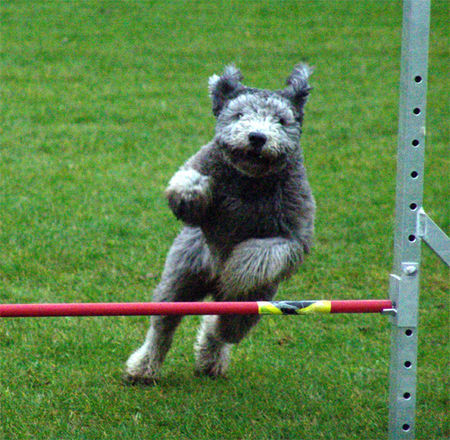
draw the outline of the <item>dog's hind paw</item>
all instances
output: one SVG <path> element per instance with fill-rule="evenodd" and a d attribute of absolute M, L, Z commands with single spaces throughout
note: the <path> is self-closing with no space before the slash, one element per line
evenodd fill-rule
<path fill-rule="evenodd" d="M 159 378 L 158 377 L 148 376 L 143 376 L 133 375 L 129 373 L 125 372 L 122 378 L 124 384 L 132 386 L 137 385 L 153 386 L 157 384 L 159 380 Z"/>
<path fill-rule="evenodd" d="M 195 376 L 205 376 L 209 377 L 213 379 L 221 377 L 225 378 L 226 377 L 226 373 L 227 367 L 223 365 L 219 364 L 212 364 L 204 366 L 200 367 L 196 367 L 194 371 Z"/>

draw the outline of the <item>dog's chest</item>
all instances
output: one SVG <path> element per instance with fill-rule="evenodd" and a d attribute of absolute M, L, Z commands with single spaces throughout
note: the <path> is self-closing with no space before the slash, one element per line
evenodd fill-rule
<path fill-rule="evenodd" d="M 287 234 L 287 225 L 288 209 L 286 205 L 286 196 L 281 185 L 277 183 L 271 184 L 270 182 L 264 185 L 259 184 L 246 184 L 236 181 L 216 192 L 216 207 L 214 215 L 215 226 L 223 235 L 229 234 L 230 239 L 240 240 L 250 238 L 260 238 Z"/>

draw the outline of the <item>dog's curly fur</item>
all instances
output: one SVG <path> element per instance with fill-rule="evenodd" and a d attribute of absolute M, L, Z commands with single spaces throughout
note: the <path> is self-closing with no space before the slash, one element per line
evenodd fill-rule
<path fill-rule="evenodd" d="M 170 180 L 166 193 L 170 208 L 185 225 L 170 249 L 160 283 L 154 294 L 154 301 L 199 301 L 210 295 L 217 301 L 271 300 L 275 294 L 279 283 L 294 272 L 310 250 L 313 236 L 315 204 L 306 176 L 300 144 L 303 109 L 310 91 L 308 80 L 310 69 L 303 63 L 294 68 L 283 90 L 271 91 L 246 87 L 241 83 L 242 75 L 234 66 L 227 67 L 222 76 L 214 75 L 209 79 L 209 90 L 217 123 L 214 139 L 198 151 Z M 214 376 L 224 375 L 228 365 L 231 345 L 239 342 L 258 321 L 258 316 L 230 316 L 205 316 L 196 341 L 196 373 Z M 181 318 L 177 316 L 154 316 L 144 344 L 127 361 L 126 373 L 129 380 L 150 383 L 158 378 L 163 361 L 170 346 L 173 334 Z"/>

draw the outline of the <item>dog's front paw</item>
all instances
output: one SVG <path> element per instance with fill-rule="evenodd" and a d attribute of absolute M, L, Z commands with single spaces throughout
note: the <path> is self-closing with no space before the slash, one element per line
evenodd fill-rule
<path fill-rule="evenodd" d="M 211 200 L 210 178 L 199 173 L 193 169 L 179 170 L 171 179 L 166 190 L 166 195 L 171 209 L 177 218 L 188 224 L 195 225 L 199 225 L 206 212 Z"/>
<path fill-rule="evenodd" d="M 161 362 L 156 353 L 149 349 L 148 343 L 145 343 L 142 347 L 135 351 L 127 360 L 125 372 L 123 376 L 124 383 L 132 385 L 135 384 L 154 385 L 158 380 L 161 367 Z"/>

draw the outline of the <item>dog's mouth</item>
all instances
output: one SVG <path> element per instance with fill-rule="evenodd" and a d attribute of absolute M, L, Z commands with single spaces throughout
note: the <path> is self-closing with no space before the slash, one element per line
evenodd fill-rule
<path fill-rule="evenodd" d="M 230 145 L 223 141 L 217 140 L 218 145 L 228 163 L 241 172 L 249 176 L 260 177 L 279 172 L 285 167 L 287 160 L 287 152 L 273 150 L 265 148 L 260 149 L 252 148 L 251 146 L 243 145 L 236 146 L 234 145 Z"/>
<path fill-rule="evenodd" d="M 276 155 L 270 154 L 264 151 L 256 151 L 253 149 L 233 148 L 231 149 L 227 149 L 227 154 L 233 166 L 245 174 L 252 176 L 263 176 L 278 172 L 284 167 L 286 155 L 281 153 Z"/>
<path fill-rule="evenodd" d="M 279 162 L 283 160 L 283 154 L 274 155 L 270 155 L 262 151 L 258 151 L 251 149 L 236 149 L 231 149 L 230 154 L 233 160 L 239 161 L 252 162 L 256 165 L 265 165 L 269 166 L 274 165 Z"/>
<path fill-rule="evenodd" d="M 238 160 L 247 160 L 254 161 L 263 162 L 267 161 L 267 157 L 266 159 L 260 152 L 250 150 L 235 149 L 231 151 L 231 155 L 233 159 Z"/>

